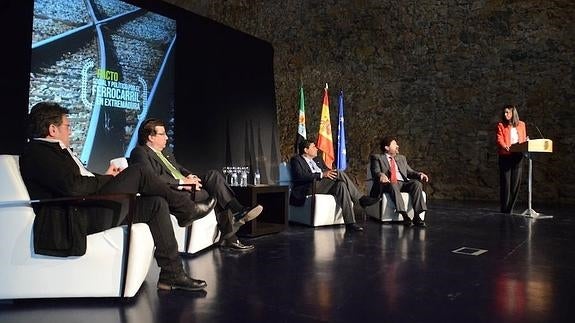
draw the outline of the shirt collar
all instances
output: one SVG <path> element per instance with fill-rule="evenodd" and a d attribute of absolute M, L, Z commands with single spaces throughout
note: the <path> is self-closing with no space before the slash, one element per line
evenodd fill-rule
<path fill-rule="evenodd" d="M 303 154 L 300 156 L 303 156 L 301 157 L 305 159 L 303 160 L 305 160 L 309 163 L 311 161 L 312 161 L 316 162 L 312 159 L 314 158 L 310 158 Z"/>
<path fill-rule="evenodd" d="M 152 151 L 156 153 L 161 152 L 154 148 L 150 145 L 147 143 L 146 142 L 146 146 L 152 150 Z"/>
<path fill-rule="evenodd" d="M 58 143 L 61 148 L 63 149 L 67 149 L 67 148 L 62 141 L 58 139 L 44 138 L 33 138 L 33 140 L 46 141 L 44 142 L 54 143 Z"/>

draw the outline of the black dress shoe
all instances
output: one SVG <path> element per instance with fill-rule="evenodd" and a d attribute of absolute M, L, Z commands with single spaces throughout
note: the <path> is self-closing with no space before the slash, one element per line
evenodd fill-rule
<path fill-rule="evenodd" d="M 346 231 L 351 231 L 360 232 L 365 230 L 360 226 L 355 223 L 351 223 L 353 224 L 346 224 Z"/>
<path fill-rule="evenodd" d="M 178 218 L 178 225 L 181 227 L 186 227 L 192 224 L 194 220 L 199 220 L 207 215 L 213 210 L 217 203 L 217 199 L 215 197 L 211 197 L 205 201 L 201 202 L 195 202 L 192 210 L 185 219 Z"/>
<path fill-rule="evenodd" d="M 223 249 L 227 250 L 246 251 L 252 250 L 255 248 L 254 245 L 246 245 L 242 244 L 239 240 L 232 241 L 228 240 L 223 240 L 223 241 L 220 246 Z"/>
<path fill-rule="evenodd" d="M 407 227 L 409 227 L 413 226 L 413 222 L 409 216 L 408 216 L 407 212 L 403 211 L 398 211 L 398 212 L 401 216 L 403 220 L 403 221 L 399 222 L 403 225 Z"/>
<path fill-rule="evenodd" d="M 413 225 L 419 227 L 426 227 L 426 226 L 425 222 L 418 217 L 416 217 L 413 221 Z"/>
<path fill-rule="evenodd" d="M 242 224 L 242 225 L 249 221 L 253 220 L 254 219 L 261 214 L 263 208 L 262 206 L 258 204 L 258 205 L 251 207 L 245 207 L 240 211 L 233 214 L 233 216 L 234 222 L 238 222 Z"/>
<path fill-rule="evenodd" d="M 158 281 L 157 288 L 161 290 L 173 290 L 178 289 L 190 291 L 200 291 L 207 287 L 207 283 L 205 281 L 191 278 L 187 274 L 183 273 L 169 278 L 164 278 L 160 277 Z"/>
<path fill-rule="evenodd" d="M 367 195 L 360 198 L 359 201 L 360 206 L 364 208 L 372 205 L 382 200 L 379 198 L 368 196 Z"/>

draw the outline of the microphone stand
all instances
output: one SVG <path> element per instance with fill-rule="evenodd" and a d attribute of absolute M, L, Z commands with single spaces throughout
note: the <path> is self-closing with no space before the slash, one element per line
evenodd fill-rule
<path fill-rule="evenodd" d="M 524 153 L 528 160 L 528 208 L 523 212 L 519 215 L 530 218 L 537 219 L 554 218 L 550 215 L 544 215 L 532 209 L 532 203 L 532 159 L 531 152 L 528 150 Z M 534 124 L 530 123 L 535 127 L 542 139 L 543 137 L 541 132 L 538 127 Z"/>
<path fill-rule="evenodd" d="M 532 161 L 531 152 L 526 152 L 526 155 L 528 159 L 528 208 L 522 213 L 520 215 L 530 218 L 538 219 L 553 218 L 553 216 L 549 215 L 544 215 L 540 213 L 535 211 L 532 207 Z"/>

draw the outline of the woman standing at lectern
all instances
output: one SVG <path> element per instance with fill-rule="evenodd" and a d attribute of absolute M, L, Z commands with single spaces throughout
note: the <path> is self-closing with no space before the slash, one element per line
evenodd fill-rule
<path fill-rule="evenodd" d="M 516 202 L 521 181 L 523 153 L 510 151 L 510 146 L 516 143 L 522 143 L 527 140 L 525 122 L 519 120 L 519 116 L 515 105 L 507 105 L 502 108 L 501 120 L 497 125 L 497 142 L 499 159 L 500 183 L 500 209 L 502 213 L 511 213 Z"/>

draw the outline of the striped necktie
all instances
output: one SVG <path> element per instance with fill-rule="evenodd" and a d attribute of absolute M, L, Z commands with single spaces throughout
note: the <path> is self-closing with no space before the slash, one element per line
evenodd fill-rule
<path fill-rule="evenodd" d="M 173 164 L 168 161 L 160 151 L 155 151 L 155 152 L 161 160 L 163 163 L 168 169 L 174 178 L 179 180 L 185 178 L 185 176 L 177 169 L 173 166 Z"/>

